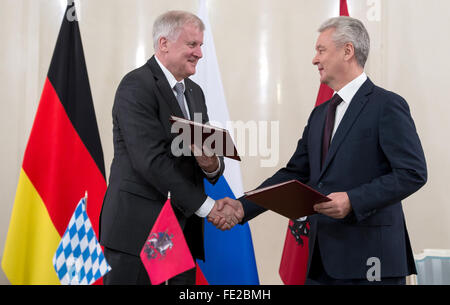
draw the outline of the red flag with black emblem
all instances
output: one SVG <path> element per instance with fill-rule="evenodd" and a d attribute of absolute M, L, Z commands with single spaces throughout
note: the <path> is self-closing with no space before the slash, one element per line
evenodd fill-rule
<path fill-rule="evenodd" d="M 309 229 L 309 223 L 306 216 L 304 220 L 289 221 L 282 257 L 279 270 L 279 273 L 282 280 L 286 285 L 304 285 L 306 278 L 308 257 L 309 253 L 308 243 Z M 320 86 L 315 106 L 318 106 L 331 98 L 334 92 L 330 87 L 322 83 Z M 340 0 L 340 16 L 349 16 L 347 4 L 346 0 Z"/>
<path fill-rule="evenodd" d="M 179 274 L 195 267 L 194 261 L 186 242 L 182 231 L 171 205 L 169 197 L 162 209 L 141 251 L 140 256 L 149 276 L 152 285 L 158 285 Z"/>

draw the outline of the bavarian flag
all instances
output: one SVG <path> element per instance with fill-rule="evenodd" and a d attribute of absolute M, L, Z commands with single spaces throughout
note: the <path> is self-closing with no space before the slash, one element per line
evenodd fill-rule
<path fill-rule="evenodd" d="M 74 1 L 66 9 L 54 52 L 24 156 L 2 261 L 2 267 L 11 284 L 60 284 L 57 275 L 53 267 L 52 258 L 64 233 L 79 199 L 88 191 L 89 197 L 88 213 L 97 237 L 99 225 L 98 221 L 106 185 L 103 154 L 91 94 L 78 23 L 76 19 Z"/>

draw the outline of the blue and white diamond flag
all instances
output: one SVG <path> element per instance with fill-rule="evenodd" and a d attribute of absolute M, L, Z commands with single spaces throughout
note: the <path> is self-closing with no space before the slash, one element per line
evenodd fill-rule
<path fill-rule="evenodd" d="M 78 204 L 53 258 L 53 264 L 61 284 L 66 285 L 90 285 L 110 271 L 111 269 L 105 258 L 90 221 L 86 211 L 86 198 L 82 198 Z"/>

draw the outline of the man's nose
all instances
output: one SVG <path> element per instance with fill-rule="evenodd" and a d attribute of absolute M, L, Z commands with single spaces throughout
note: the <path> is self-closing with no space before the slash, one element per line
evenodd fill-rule
<path fill-rule="evenodd" d="M 196 48 L 194 54 L 195 56 L 199 58 L 199 59 L 203 57 L 202 50 L 200 46 Z"/>
<path fill-rule="evenodd" d="M 317 54 L 313 57 L 312 62 L 313 65 L 318 65 L 319 63 L 319 61 L 317 57 L 318 57 Z"/>

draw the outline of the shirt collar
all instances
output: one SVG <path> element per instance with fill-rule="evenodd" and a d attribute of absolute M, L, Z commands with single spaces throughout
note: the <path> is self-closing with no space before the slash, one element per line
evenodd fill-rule
<path fill-rule="evenodd" d="M 160 67 L 164 74 L 171 88 L 174 89 L 174 87 L 178 82 L 170 71 L 161 63 L 157 57 L 156 55 L 155 57 L 156 61 Z M 185 91 L 185 84 L 184 79 L 179 82 L 183 84 L 183 91 Z"/>
<path fill-rule="evenodd" d="M 367 79 L 367 75 L 363 71 L 359 76 L 354 79 L 337 92 L 334 93 L 337 93 L 343 100 L 343 101 L 349 104 L 353 98 L 356 93 L 363 84 Z"/>

